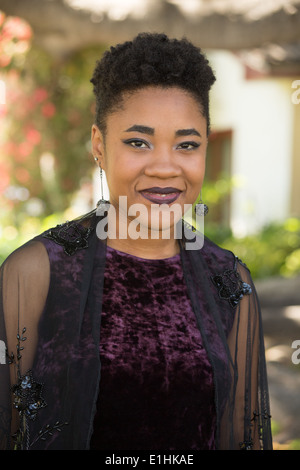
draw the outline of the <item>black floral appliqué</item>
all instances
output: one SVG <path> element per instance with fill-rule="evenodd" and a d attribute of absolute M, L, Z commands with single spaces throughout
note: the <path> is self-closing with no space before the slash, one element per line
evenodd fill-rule
<path fill-rule="evenodd" d="M 242 281 L 238 271 L 229 269 L 220 274 L 211 277 L 213 283 L 217 286 L 220 298 L 228 301 L 233 308 L 236 307 L 244 295 L 251 294 L 252 290 L 250 285 Z"/>
<path fill-rule="evenodd" d="M 64 247 L 65 253 L 70 256 L 74 254 L 77 250 L 82 249 L 88 248 L 88 239 L 93 229 L 94 228 L 89 227 L 87 228 L 78 223 L 72 222 L 66 222 L 66 223 L 58 225 L 54 228 L 50 229 L 43 234 L 44 237 L 52 240 L 56 243 Z"/>
<path fill-rule="evenodd" d="M 244 440 L 243 442 L 239 443 L 240 449 L 243 450 L 252 450 L 254 445 L 252 440 L 251 439 L 249 440 Z"/>
<path fill-rule="evenodd" d="M 12 389 L 13 397 L 14 395 L 13 405 L 18 411 L 20 415 L 24 415 L 31 420 L 35 420 L 38 410 L 46 406 L 47 404 L 42 396 L 43 384 L 34 381 L 31 370 L 30 370 L 24 375 L 19 377 L 17 384 L 13 385 Z"/>
<path fill-rule="evenodd" d="M 26 328 L 24 327 L 21 334 L 17 333 L 17 343 L 16 347 L 17 353 L 7 354 L 9 365 L 15 365 L 17 381 L 11 388 L 13 397 L 12 401 L 13 407 L 17 410 L 20 423 L 19 428 L 13 437 L 14 441 L 14 449 L 19 450 L 29 449 L 32 445 L 40 439 L 45 440 L 47 436 L 51 436 L 55 432 L 61 432 L 62 427 L 68 424 L 67 422 L 63 423 L 56 421 L 54 425 L 47 425 L 41 429 L 34 441 L 30 443 L 28 420 L 35 421 L 38 411 L 47 406 L 42 394 L 43 390 L 43 384 L 35 381 L 31 370 L 28 370 L 23 376 L 21 373 L 21 367 L 20 365 L 24 348 L 23 343 L 27 339 L 24 335 Z"/>

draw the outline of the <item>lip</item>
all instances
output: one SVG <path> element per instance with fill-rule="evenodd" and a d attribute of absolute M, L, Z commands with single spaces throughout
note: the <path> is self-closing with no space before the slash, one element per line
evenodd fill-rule
<path fill-rule="evenodd" d="M 169 187 L 151 187 L 153 188 L 148 188 L 140 191 L 141 195 L 146 199 L 153 203 L 160 204 L 170 204 L 176 201 L 180 195 L 182 191 L 177 188 Z"/>

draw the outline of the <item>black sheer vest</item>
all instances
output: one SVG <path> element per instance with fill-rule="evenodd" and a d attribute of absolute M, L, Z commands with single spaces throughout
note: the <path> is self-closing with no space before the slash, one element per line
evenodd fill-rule
<path fill-rule="evenodd" d="M 0 449 L 38 449 L 89 449 L 101 373 L 99 350 L 102 294 L 107 245 L 96 236 L 97 217 L 93 212 L 81 219 L 58 226 L 33 239 L 10 255 L 1 268 L 0 327 L 0 345 L 5 345 L 6 353 L 0 364 Z M 216 432 L 217 449 L 272 449 L 267 377 L 260 307 L 249 271 L 232 253 L 222 249 L 206 238 L 202 249 L 187 250 L 184 239 L 179 241 L 183 273 L 196 319 L 213 372 L 217 421 Z M 94 266 L 96 258 L 98 267 L 96 276 Z"/>

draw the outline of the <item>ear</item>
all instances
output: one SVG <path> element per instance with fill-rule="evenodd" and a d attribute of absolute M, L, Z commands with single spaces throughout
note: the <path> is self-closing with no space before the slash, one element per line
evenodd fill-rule
<path fill-rule="evenodd" d="M 92 150 L 93 156 L 98 158 L 98 163 L 101 164 L 102 169 L 105 170 L 104 146 L 104 137 L 102 133 L 96 124 L 93 124 L 91 131 L 91 136 Z"/>

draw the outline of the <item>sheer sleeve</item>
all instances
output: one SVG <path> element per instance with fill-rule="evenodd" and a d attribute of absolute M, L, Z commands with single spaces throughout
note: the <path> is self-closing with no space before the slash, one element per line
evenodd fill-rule
<path fill-rule="evenodd" d="M 10 449 L 13 445 L 10 437 L 18 430 L 22 428 L 22 417 L 26 411 L 19 395 L 24 392 L 33 362 L 38 339 L 38 328 L 39 320 L 44 308 L 50 283 L 50 267 L 48 255 L 43 244 L 37 241 L 31 241 L 10 255 L 1 267 L 0 276 L 0 344 L 1 348 L 0 381 L 1 385 L 0 396 L 0 449 Z"/>
<path fill-rule="evenodd" d="M 268 398 L 268 388 L 261 314 L 258 298 L 249 272 L 241 263 L 237 263 L 237 269 L 243 282 L 251 286 L 251 294 L 243 296 L 239 303 L 236 312 L 233 326 L 228 338 L 228 345 L 232 360 L 232 377 L 231 396 L 224 414 L 221 427 L 221 447 L 225 448 L 250 450 L 271 449 L 272 445 L 270 426 L 270 414 Z"/>

